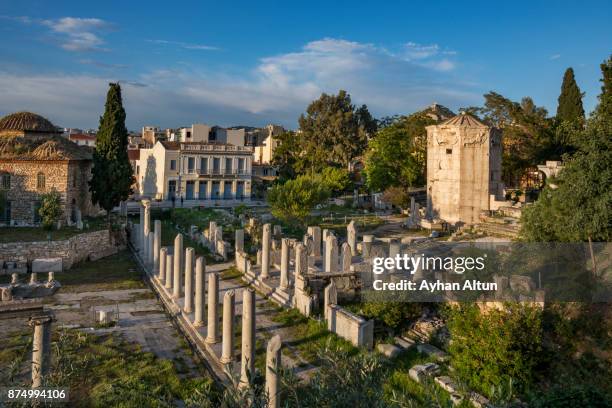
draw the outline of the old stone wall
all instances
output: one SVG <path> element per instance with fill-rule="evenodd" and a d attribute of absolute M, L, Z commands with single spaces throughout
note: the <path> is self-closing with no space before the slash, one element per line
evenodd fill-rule
<path fill-rule="evenodd" d="M 35 221 L 35 212 L 43 194 L 55 190 L 60 193 L 64 214 L 59 218 L 68 222 L 73 214 L 73 209 L 79 208 L 83 216 L 94 215 L 99 211 L 91 203 L 91 198 L 88 186 L 88 181 L 91 174 L 91 161 L 39 161 L 17 160 L 0 160 L 0 174 L 6 173 L 10 174 L 10 185 L 6 193 L 6 199 L 10 202 L 11 210 L 11 218 L 19 225 L 33 225 Z M 44 174 L 44 187 L 38 188 L 38 174 Z"/>
<path fill-rule="evenodd" d="M 74 264 L 88 259 L 93 260 L 114 254 L 120 250 L 125 248 L 125 237 L 120 233 L 114 233 L 110 237 L 107 229 L 75 235 L 67 240 L 57 241 L 19 242 L 0 244 L 0 259 L 7 261 L 13 261 L 30 262 L 35 259 L 40 258 L 62 258 L 63 268 L 67 269 L 71 268 Z"/>

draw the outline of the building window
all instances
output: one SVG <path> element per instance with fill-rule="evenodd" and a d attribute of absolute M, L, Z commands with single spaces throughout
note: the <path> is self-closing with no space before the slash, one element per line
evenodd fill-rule
<path fill-rule="evenodd" d="M 35 224 L 37 224 L 41 222 L 41 218 L 39 212 L 39 211 L 41 207 L 41 202 L 37 201 L 36 202 L 32 202 L 33 218 L 34 225 Z"/>
<path fill-rule="evenodd" d="M 234 161 L 230 158 L 226 158 L 225 163 L 225 170 L 226 174 L 231 174 L 232 172 L 232 161 Z"/>
<path fill-rule="evenodd" d="M 238 173 L 240 174 L 244 174 L 245 172 L 245 159 L 243 158 L 239 158 L 238 161 Z"/>
<path fill-rule="evenodd" d="M 38 173 L 37 176 L 37 188 L 38 190 L 42 190 L 45 189 L 45 175 L 42 173 Z"/>
<path fill-rule="evenodd" d="M 208 159 L 206 158 L 200 158 L 200 167 L 201 173 L 207 174 L 208 164 Z"/>
<path fill-rule="evenodd" d="M 10 189 L 11 181 L 11 175 L 7 173 L 1 175 L 1 185 L 3 189 Z"/>
<path fill-rule="evenodd" d="M 188 173 L 193 173 L 195 169 L 195 159 L 192 157 L 188 157 L 188 163 L 187 161 L 188 167 Z"/>
<path fill-rule="evenodd" d="M 6 201 L 2 212 L 0 208 L 0 222 L 4 223 L 5 224 L 10 224 L 11 216 L 11 201 Z"/>
<path fill-rule="evenodd" d="M 170 170 L 176 170 L 176 160 L 170 160 Z"/>
<path fill-rule="evenodd" d="M 452 149 L 446 149 L 446 154 L 452 154 Z"/>

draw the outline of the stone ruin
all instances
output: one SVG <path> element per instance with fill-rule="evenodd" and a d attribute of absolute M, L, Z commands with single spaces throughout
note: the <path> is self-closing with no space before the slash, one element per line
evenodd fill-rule
<path fill-rule="evenodd" d="M 11 283 L 0 285 L 0 301 L 5 302 L 16 300 L 27 299 L 49 296 L 53 295 L 61 286 L 59 282 L 55 279 L 55 272 L 62 272 L 62 258 L 44 258 L 42 259 L 36 259 L 32 261 L 32 272 L 26 280 L 27 282 L 20 281 L 20 276 L 27 276 L 27 263 L 22 268 L 10 267 L 5 270 L 11 271 Z M 46 281 L 39 281 L 38 276 L 43 273 L 48 273 Z"/>
<path fill-rule="evenodd" d="M 220 296 L 220 275 L 215 272 L 207 272 L 204 257 L 196 257 L 194 248 L 184 248 L 183 235 L 178 233 L 171 247 L 161 247 L 161 221 L 155 220 L 151 231 L 150 208 L 148 201 L 144 201 L 141 210 L 141 223 L 132 226 L 132 247 L 136 256 L 144 270 L 147 278 L 158 295 L 165 308 L 177 323 L 179 328 L 202 355 L 212 364 L 213 374 L 223 381 L 231 380 L 234 374 L 238 374 L 240 379 L 239 386 L 244 387 L 249 385 L 255 371 L 256 329 L 256 294 L 254 289 L 246 288 L 238 292 L 234 290 L 226 290 L 221 301 Z M 269 396 L 269 407 L 280 407 L 280 380 L 277 374 L 281 366 L 281 340 L 278 335 L 268 341 L 266 359 L 265 388 Z M 241 350 L 239 367 L 235 367 L 237 358 L 235 354 L 236 323 L 235 308 L 238 294 L 242 305 L 241 324 Z M 209 229 L 201 236 L 209 242 L 223 243 L 221 227 L 212 222 Z M 222 316 L 218 316 L 220 300 L 222 304 Z"/>

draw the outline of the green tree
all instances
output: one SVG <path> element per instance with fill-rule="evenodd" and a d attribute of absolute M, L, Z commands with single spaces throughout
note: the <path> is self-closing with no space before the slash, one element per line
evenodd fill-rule
<path fill-rule="evenodd" d="M 327 166 L 334 166 L 347 167 L 352 159 L 361 155 L 366 147 L 369 137 L 373 135 L 376 130 L 376 121 L 372 118 L 365 104 L 358 108 L 352 104 L 350 95 L 342 89 L 337 95 L 322 94 L 320 98 L 311 103 L 304 114 L 299 117 L 300 137 L 299 155 L 302 159 L 300 173 L 316 172 Z"/>
<path fill-rule="evenodd" d="M 302 168 L 301 156 L 302 150 L 299 135 L 292 131 L 287 131 L 273 137 L 279 142 L 273 153 L 272 164 L 277 168 L 279 177 L 283 181 L 293 179 Z"/>
<path fill-rule="evenodd" d="M 278 184 L 272 188 L 268 193 L 267 200 L 271 208 L 272 215 L 280 219 L 292 223 L 302 222 L 308 217 L 315 206 L 322 203 L 329 198 L 330 193 L 326 186 L 317 178 L 304 175 L 298 177 L 283 184 Z"/>
<path fill-rule="evenodd" d="M 52 229 L 53 225 L 57 222 L 62 214 L 61 202 L 61 198 L 59 193 L 55 190 L 51 190 L 51 191 L 42 195 L 41 205 L 38 211 L 41 218 L 42 224 L 45 229 Z"/>
<path fill-rule="evenodd" d="M 447 313 L 447 326 L 453 340 L 449 347 L 452 365 L 459 379 L 475 390 L 489 397 L 498 393 L 501 388 L 516 393 L 522 393 L 529 389 L 534 381 L 535 370 L 541 359 L 542 330 L 540 309 L 518 303 L 506 304 L 504 310 L 492 310 L 482 314 L 477 305 L 468 303 L 451 307 Z"/>
<path fill-rule="evenodd" d="M 121 89 L 119 83 L 111 83 L 107 95 L 104 114 L 100 119 L 100 124 L 97 136 L 96 146 L 93 156 L 92 178 L 90 182 L 90 188 L 93 203 L 99 205 L 106 211 L 110 230 L 110 211 L 121 202 L 129 197 L 133 180 L 132 169 L 127 155 L 128 133 L 125 124 L 126 115 L 122 103 Z"/>
<path fill-rule="evenodd" d="M 333 195 L 335 195 L 345 191 L 351 186 L 351 181 L 349 172 L 344 168 L 328 167 L 324 168 L 320 174 L 315 176 L 330 192 Z"/>
<path fill-rule="evenodd" d="M 602 67 L 604 85 L 599 100 L 599 105 L 590 119 L 578 150 L 571 158 L 567 157 L 565 167 L 557 178 L 549 182 L 542 192 L 539 201 L 523 210 L 521 236 L 528 241 L 561 241 L 565 242 L 608 241 L 612 238 L 610 227 L 612 223 L 612 153 L 612 116 L 609 108 L 611 99 L 610 84 L 610 59 Z M 606 74 L 608 83 L 606 88 Z"/>
<path fill-rule="evenodd" d="M 576 82 L 573 69 L 570 67 L 565 72 L 561 88 L 561 92 L 558 98 L 557 119 L 561 121 L 575 122 L 581 124 L 583 124 L 585 120 L 585 115 L 582 102 L 582 98 L 584 95 L 580 90 Z"/>
<path fill-rule="evenodd" d="M 380 130 L 370 142 L 365 157 L 365 167 L 364 171 L 368 188 L 377 191 L 387 190 L 391 187 L 399 187 L 406 195 L 410 187 L 420 186 L 425 182 L 426 148 L 426 133 L 425 126 L 436 122 L 432 119 L 422 114 L 416 114 L 403 118 Z"/>

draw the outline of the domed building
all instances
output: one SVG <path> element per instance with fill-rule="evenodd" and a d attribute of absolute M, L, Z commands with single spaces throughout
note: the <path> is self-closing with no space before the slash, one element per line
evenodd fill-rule
<path fill-rule="evenodd" d="M 53 190 L 59 192 L 62 198 L 63 224 L 74 224 L 84 215 L 92 215 L 98 211 L 92 204 L 88 184 L 91 175 L 92 159 L 92 151 L 89 147 L 79 146 L 61 136 L 61 131 L 48 120 L 38 114 L 27 112 L 18 112 L 6 116 L 0 119 L 0 200 L 0 225 L 26 226 L 40 224 L 40 218 L 38 212 L 42 195 Z"/>

